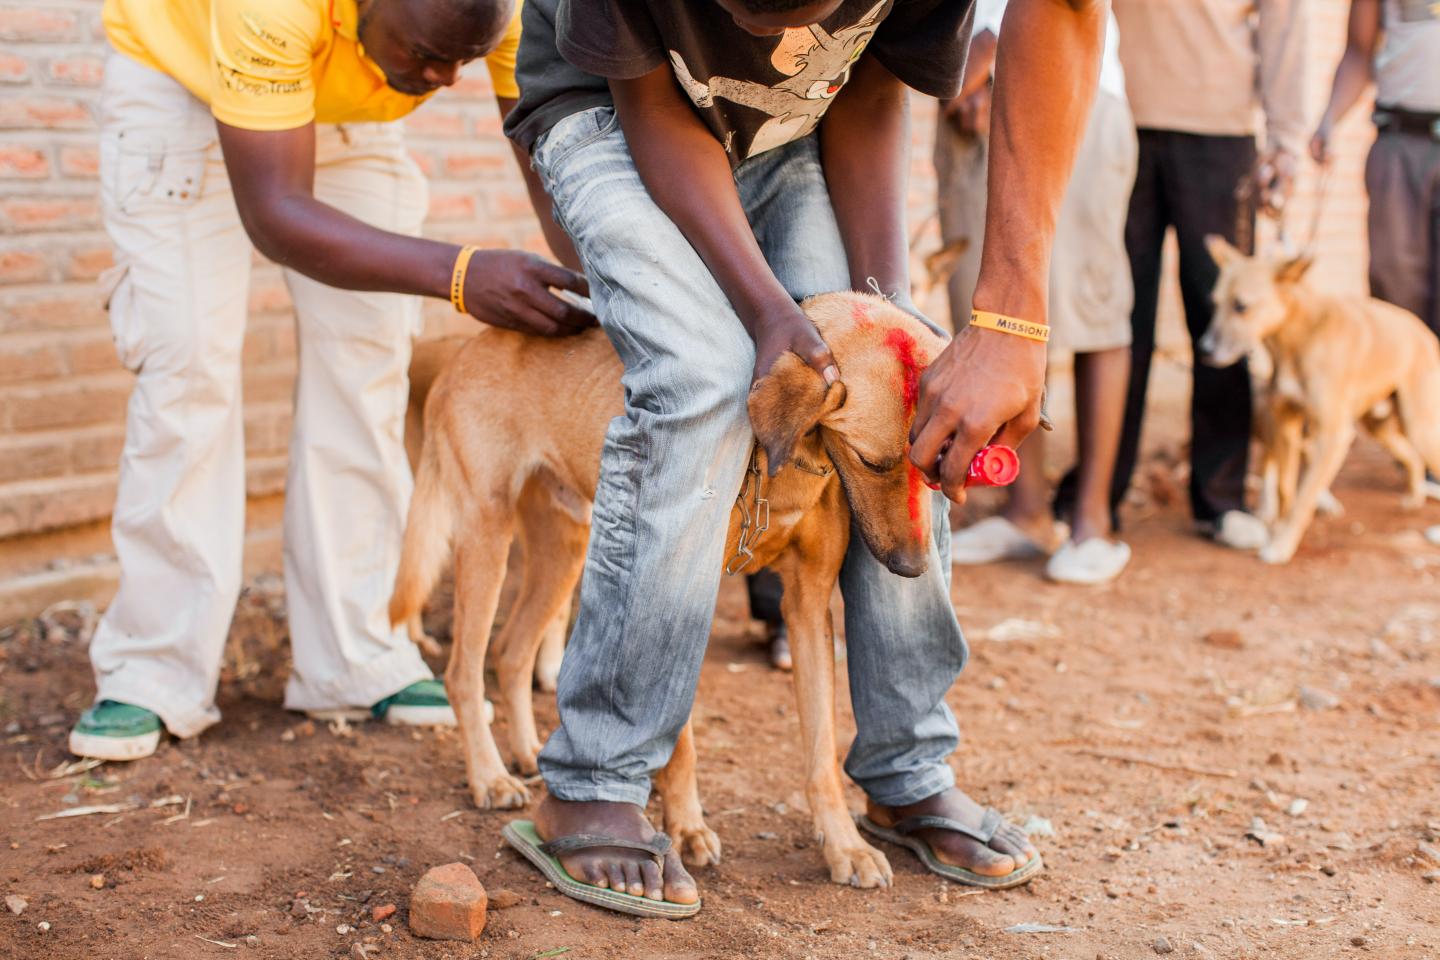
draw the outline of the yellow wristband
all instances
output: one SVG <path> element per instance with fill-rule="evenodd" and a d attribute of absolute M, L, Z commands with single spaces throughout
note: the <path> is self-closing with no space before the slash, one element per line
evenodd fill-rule
<path fill-rule="evenodd" d="M 987 311 L 972 310 L 970 325 L 1018 336 L 1040 342 L 1048 342 L 1050 335 L 1050 327 L 1045 324 L 1037 323 Z"/>
<path fill-rule="evenodd" d="M 465 282 L 471 258 L 478 248 L 474 246 L 467 245 L 462 247 L 457 256 L 453 267 L 450 291 L 450 299 L 452 304 L 459 313 L 468 313 L 465 306 L 464 295 Z"/>

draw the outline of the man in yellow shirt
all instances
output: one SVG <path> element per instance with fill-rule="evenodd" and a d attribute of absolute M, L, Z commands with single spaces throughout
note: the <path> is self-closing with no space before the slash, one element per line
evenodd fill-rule
<path fill-rule="evenodd" d="M 105 0 L 104 23 L 113 46 L 101 100 L 102 209 L 118 262 L 108 306 L 120 360 L 136 372 L 112 530 L 122 569 L 120 589 L 91 643 L 98 698 L 72 731 L 71 750 L 106 759 L 135 759 L 155 751 L 162 725 L 179 737 L 193 736 L 218 719 L 214 696 L 223 648 L 241 581 L 245 485 L 240 368 L 253 248 L 281 265 L 296 308 L 299 363 L 285 511 L 285 577 L 294 659 L 285 706 L 321 716 L 372 715 L 397 723 L 455 722 L 443 688 L 385 613 L 412 481 L 402 443 L 411 339 L 420 329 L 420 295 L 445 298 L 483 322 L 549 335 L 573 333 L 594 320 L 554 291 L 587 292 L 582 275 L 526 253 L 463 247 L 417 237 L 427 206 L 425 181 L 405 150 L 397 121 L 457 78 L 463 63 L 487 56 L 503 112 L 518 95 L 512 72 L 519 28 L 513 0 Z M 568 241 L 542 216 L 559 255 L 573 262 Z"/>

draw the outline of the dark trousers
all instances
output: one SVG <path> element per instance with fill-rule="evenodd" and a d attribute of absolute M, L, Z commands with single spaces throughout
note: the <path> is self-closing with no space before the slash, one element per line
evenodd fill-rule
<path fill-rule="evenodd" d="M 765 568 L 755 573 L 746 576 L 746 582 L 751 616 L 773 628 L 779 626 L 783 621 L 781 606 L 783 587 L 780 577 L 771 569 Z"/>
<path fill-rule="evenodd" d="M 1365 179 L 1369 200 L 1370 280 L 1372 295 L 1416 314 L 1440 337 L 1440 140 L 1434 136 L 1382 127 L 1368 156 Z"/>
<path fill-rule="evenodd" d="M 1132 363 L 1122 435 L 1111 490 L 1111 510 L 1115 514 L 1129 487 L 1141 449 L 1141 429 L 1154 347 L 1163 242 L 1168 228 L 1176 229 L 1179 249 L 1179 276 L 1186 323 L 1193 347 L 1209 326 L 1212 313 L 1211 293 L 1219 273 L 1204 244 L 1205 235 L 1218 234 L 1235 244 L 1240 216 L 1246 220 L 1246 232 L 1254 237 L 1254 205 L 1239 208 L 1234 194 L 1239 181 L 1252 170 L 1256 156 L 1254 137 L 1212 136 L 1140 128 L 1138 169 L 1126 223 L 1126 243 L 1134 284 Z M 1189 493 L 1194 518 L 1203 523 L 1213 522 L 1226 511 L 1242 509 L 1251 425 L 1251 389 L 1246 361 L 1221 370 L 1195 362 L 1191 411 L 1191 469 Z M 1057 513 L 1064 515 L 1073 498 L 1074 472 L 1064 478 L 1057 499 Z"/>

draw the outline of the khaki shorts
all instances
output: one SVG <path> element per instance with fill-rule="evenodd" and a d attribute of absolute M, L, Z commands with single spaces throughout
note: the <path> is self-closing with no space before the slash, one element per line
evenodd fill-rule
<path fill-rule="evenodd" d="M 1134 124 L 1127 102 L 1101 91 L 1096 99 L 1058 220 L 1050 273 L 1051 349 L 1088 354 L 1130 345 L 1133 284 L 1124 237 L 1130 194 L 1135 180 L 1138 147 Z M 957 328 L 966 324 L 978 274 L 984 229 L 988 138 L 957 132 L 943 117 L 938 124 L 935 153 L 942 241 L 969 239 L 969 246 L 948 282 L 952 321 Z"/>

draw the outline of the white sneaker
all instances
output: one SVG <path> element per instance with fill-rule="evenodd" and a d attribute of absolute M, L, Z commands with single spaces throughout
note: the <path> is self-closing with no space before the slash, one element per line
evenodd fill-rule
<path fill-rule="evenodd" d="M 1214 525 L 1211 535 L 1215 542 L 1234 549 L 1248 551 L 1258 550 L 1269 542 L 1269 532 L 1264 522 L 1254 515 L 1238 510 L 1230 510 L 1221 515 L 1218 523 Z"/>
<path fill-rule="evenodd" d="M 1125 569 L 1131 557 L 1131 549 L 1127 543 L 1096 536 L 1079 543 L 1069 539 L 1047 562 L 1045 572 L 1048 579 L 1063 583 L 1089 585 L 1097 585 L 1111 582 Z"/>
<path fill-rule="evenodd" d="M 951 562 L 960 565 L 981 565 L 1007 560 L 1026 559 L 1043 555 L 1044 549 L 1016 525 L 1004 517 L 996 515 L 952 533 L 951 541 Z"/>

